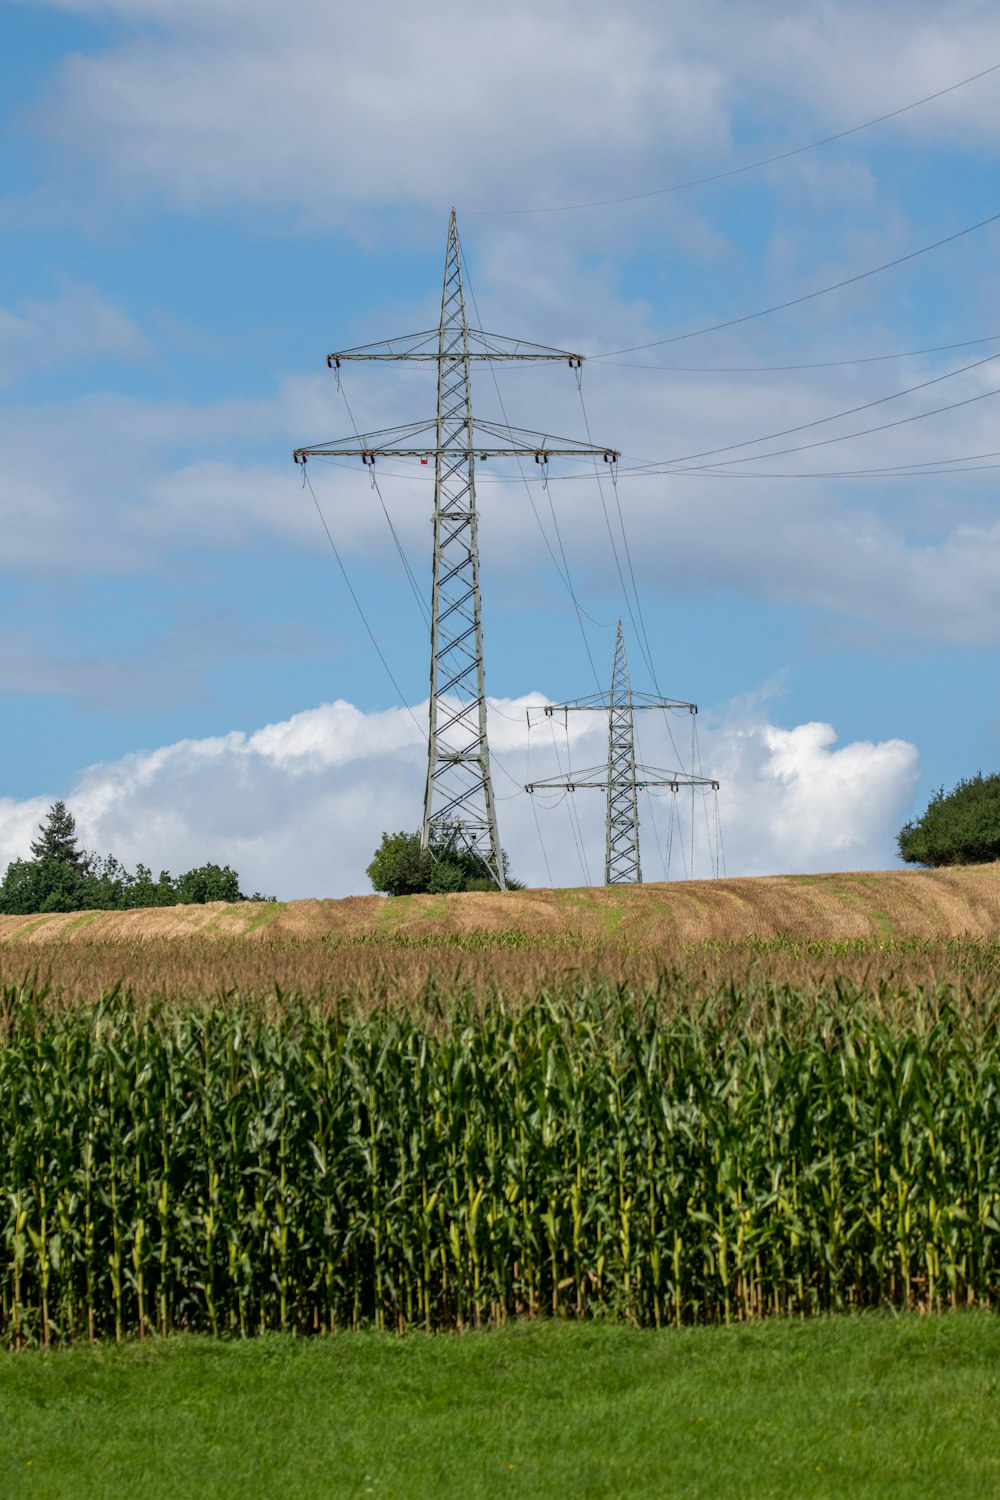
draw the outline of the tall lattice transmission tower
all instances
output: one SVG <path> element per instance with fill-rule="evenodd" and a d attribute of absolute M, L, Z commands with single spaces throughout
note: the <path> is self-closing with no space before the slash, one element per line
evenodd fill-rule
<path fill-rule="evenodd" d="M 605 885 L 642 883 L 637 791 L 665 786 L 675 793 L 680 787 L 706 786 L 717 792 L 720 784 L 715 779 L 640 765 L 635 758 L 634 712 L 651 709 L 697 713 L 696 704 L 633 692 L 630 682 L 621 619 L 617 624 L 615 652 L 610 691 L 557 704 L 545 704 L 540 711 L 548 717 L 573 711 L 595 711 L 607 713 L 609 724 L 607 764 L 562 777 L 535 780 L 524 787 L 529 794 L 541 789 L 562 788 L 571 793 L 580 788 L 593 788 L 606 792 L 606 828 Z"/>
<path fill-rule="evenodd" d="M 461 250 L 454 209 L 449 220 L 440 320 L 438 328 L 330 354 L 327 365 L 336 371 L 346 361 L 393 361 L 437 363 L 437 417 L 294 450 L 295 461 L 304 465 L 309 458 L 355 456 L 372 468 L 380 458 L 434 460 L 434 498 L 428 761 L 420 844 L 435 851 L 459 845 L 481 858 L 500 890 L 507 886 L 498 833 L 488 748 L 474 464 L 488 458 L 514 458 L 536 463 L 544 473 L 551 457 L 596 457 L 614 464 L 618 451 L 588 443 L 574 442 L 473 417 L 470 370 L 473 362 L 564 362 L 579 372 L 583 356 L 469 328 L 463 283 Z"/>

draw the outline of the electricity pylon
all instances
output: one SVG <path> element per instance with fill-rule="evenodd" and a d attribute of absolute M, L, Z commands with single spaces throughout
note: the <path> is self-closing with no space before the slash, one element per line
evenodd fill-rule
<path fill-rule="evenodd" d="M 610 692 L 543 706 L 545 716 L 572 711 L 606 711 L 609 719 L 608 766 L 590 768 L 575 775 L 534 781 L 524 787 L 530 795 L 539 789 L 563 788 L 571 793 L 580 788 L 595 788 L 606 792 L 606 834 L 605 885 L 641 883 L 637 791 L 652 787 L 668 787 L 675 792 L 682 786 L 706 786 L 718 791 L 719 783 L 713 779 L 638 765 L 635 758 L 634 713 L 638 710 L 685 710 L 696 715 L 697 704 L 633 693 L 631 689 L 621 619 L 618 623 Z"/>
<path fill-rule="evenodd" d="M 310 458 L 355 456 L 374 470 L 377 458 L 435 460 L 428 759 L 421 838 L 422 847 L 434 850 L 461 845 L 482 859 L 500 890 L 507 888 L 491 781 L 484 675 L 475 482 L 475 457 L 532 459 L 544 475 L 550 457 L 597 457 L 614 464 L 618 451 L 473 418 L 470 373 L 471 362 L 564 361 L 579 372 L 583 356 L 468 327 L 456 216 L 451 210 L 439 328 L 328 355 L 328 366 L 337 371 L 344 361 L 420 361 L 437 363 L 437 418 L 294 450 L 295 461 L 303 464 Z"/>

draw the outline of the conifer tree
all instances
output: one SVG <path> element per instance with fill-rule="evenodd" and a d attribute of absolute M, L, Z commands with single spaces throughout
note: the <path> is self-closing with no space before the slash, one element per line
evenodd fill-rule
<path fill-rule="evenodd" d="M 62 800 L 57 800 L 49 809 L 45 822 L 39 825 L 39 838 L 31 842 L 32 857 L 40 861 L 50 859 L 81 871 L 86 868 L 87 856 L 77 847 L 75 818 Z"/>

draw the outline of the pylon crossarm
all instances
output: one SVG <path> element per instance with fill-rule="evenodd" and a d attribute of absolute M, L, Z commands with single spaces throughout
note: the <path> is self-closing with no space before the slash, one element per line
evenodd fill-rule
<path fill-rule="evenodd" d="M 686 773 L 665 771 L 636 766 L 636 784 L 639 789 L 654 787 L 668 787 L 674 790 L 683 787 L 694 787 L 703 786 L 715 790 L 720 790 L 720 782 L 712 778 L 690 775 Z"/>
<path fill-rule="evenodd" d="M 440 347 L 440 328 L 429 330 L 330 353 L 327 357 L 328 367 L 336 370 L 342 362 L 404 360 L 434 362 L 444 359 L 483 361 L 566 362 L 575 370 L 581 367 L 584 356 L 574 351 L 562 350 L 471 328 L 468 329 L 468 353 L 462 346 L 462 332 L 456 328 L 457 339 L 448 341 L 443 352 Z"/>
<path fill-rule="evenodd" d="M 398 458 L 407 457 L 452 459 L 466 463 L 472 459 L 507 458 L 532 459 L 543 466 L 552 457 L 597 458 L 611 465 L 618 462 L 619 450 L 574 441 L 507 425 L 473 419 L 471 426 L 455 418 L 453 432 L 442 433 L 443 442 L 417 440 L 437 436 L 437 421 L 433 420 L 358 434 L 296 449 L 293 456 L 298 464 L 312 457 L 358 457 L 370 464 L 380 457 Z"/>
<path fill-rule="evenodd" d="M 590 696 L 558 703 L 544 705 L 539 708 L 529 708 L 525 711 L 529 714 L 533 712 L 549 717 L 571 711 L 596 711 L 607 714 L 612 706 L 611 701 L 607 695 L 594 694 Z M 650 698 L 646 695 L 634 694 L 631 705 L 633 711 L 644 710 L 660 710 L 698 712 L 698 704 L 681 700 Z"/>
<path fill-rule="evenodd" d="M 602 766 L 570 777 L 538 779 L 524 785 L 524 790 L 531 795 L 537 790 L 565 789 L 571 791 L 579 789 L 596 789 L 605 793 L 608 787 L 607 766 Z M 720 790 L 720 783 L 709 778 L 695 777 L 680 773 L 674 774 L 666 772 L 648 776 L 637 766 L 635 785 L 637 790 L 659 787 L 665 787 L 675 790 L 685 787 L 704 786 L 714 790 Z"/>
<path fill-rule="evenodd" d="M 524 789 L 529 795 L 538 790 L 564 789 L 571 790 L 593 788 L 604 790 L 607 784 L 607 765 L 583 769 L 579 773 L 551 778 L 540 778 L 524 785 Z"/>
<path fill-rule="evenodd" d="M 592 450 L 549 447 L 535 451 L 525 447 L 502 447 L 491 445 L 476 445 L 472 448 L 448 446 L 439 450 L 431 447 L 349 447 L 330 444 L 293 450 L 293 460 L 300 465 L 310 458 L 360 457 L 366 464 L 371 464 L 378 458 L 411 458 L 430 459 L 439 454 L 444 458 L 471 459 L 486 459 L 534 458 L 537 463 L 546 463 L 552 457 L 567 458 L 591 457 Z M 615 462 L 618 455 L 613 455 L 607 462 Z"/>

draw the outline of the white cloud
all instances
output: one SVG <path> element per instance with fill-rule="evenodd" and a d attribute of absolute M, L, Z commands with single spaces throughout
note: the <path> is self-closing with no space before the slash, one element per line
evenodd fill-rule
<path fill-rule="evenodd" d="M 726 812 L 726 847 L 730 868 L 753 874 L 775 869 L 792 872 L 883 867 L 895 861 L 895 835 L 905 818 L 918 780 L 916 747 L 898 738 L 877 744 L 861 740 L 835 749 L 836 732 L 830 724 L 810 723 L 786 729 L 762 722 L 734 730 L 724 727 L 713 743 L 719 757 L 716 773 L 728 788 L 722 804 Z"/>
<path fill-rule="evenodd" d="M 279 9 L 263 0 L 235 8 L 223 0 L 201 6 L 132 4 L 116 7 L 126 20 L 155 22 L 124 42 L 68 62 L 46 119 L 67 138 L 95 149 L 122 178 L 145 191 L 159 188 L 185 204 L 236 198 L 293 207 L 317 218 L 342 217 L 346 203 L 422 202 L 446 206 L 455 192 L 488 205 L 497 192 L 546 198 L 558 184 L 621 176 L 621 161 L 641 160 L 651 146 L 665 159 L 725 144 L 728 129 L 720 105 L 723 72 L 677 25 L 666 28 L 642 6 L 616 8 L 554 0 L 541 7 L 520 1 L 476 14 L 454 0 L 441 0 L 416 8 L 397 0 L 375 0 L 361 9 L 302 0 Z"/>
<path fill-rule="evenodd" d="M 331 6 L 323 0 L 198 0 L 64 0 L 64 7 L 120 22 L 107 46 L 69 59 L 39 119 L 69 143 L 95 153 L 121 182 L 187 205 L 245 199 L 321 218 L 344 218 L 357 205 L 466 203 L 470 206 L 541 205 L 645 190 L 688 175 L 691 161 L 730 163 L 730 117 L 812 134 L 847 127 L 971 74 L 1000 52 L 1000 26 L 994 8 L 975 0 L 892 0 L 878 7 L 842 0 L 808 7 L 764 0 L 665 8 L 654 0 L 624 0 L 612 9 L 593 0 L 510 0 L 501 10 L 442 0 L 416 7 L 401 0 L 371 0 L 363 7 Z M 995 136 L 998 126 L 988 79 L 884 126 L 883 138 L 902 132 L 932 139 Z"/>
<path fill-rule="evenodd" d="M 84 769 L 62 793 L 74 812 L 83 845 L 114 853 L 131 866 L 139 861 L 178 872 L 211 859 L 237 867 L 245 889 L 261 888 L 285 898 L 346 895 L 367 889 L 364 870 L 384 830 L 411 829 L 419 823 L 424 778 L 426 706 L 367 714 L 340 700 L 249 733 L 185 741 Z M 917 776 L 917 751 L 905 741 L 857 742 L 836 749 L 832 726 L 816 723 L 781 729 L 743 705 L 708 728 L 701 748 L 705 772 L 721 779 L 720 808 L 729 874 L 884 867 L 894 860 L 894 835 L 908 811 Z M 601 763 L 606 753 L 606 731 L 597 715 L 577 715 L 567 727 L 538 715 L 529 735 L 524 711 L 545 701 L 540 694 L 495 703 L 491 716 L 491 745 L 500 766 L 495 777 L 501 834 L 516 873 L 533 885 L 548 884 L 545 855 L 555 884 L 582 884 L 568 801 L 537 794 L 536 808 L 546 855 L 540 848 L 532 805 L 518 790 L 521 782 Z M 24 854 L 51 797 L 0 800 L 0 864 Z M 600 881 L 603 864 L 603 798 L 598 790 L 573 794 L 591 877 Z M 669 830 L 669 799 L 642 803 L 644 876 L 659 879 Z M 678 768 L 663 727 L 643 725 L 642 750 L 648 762 L 669 770 Z M 671 874 L 687 870 L 690 801 L 680 792 Z M 712 855 L 700 799 L 695 805 L 695 874 L 710 874 Z"/>
<path fill-rule="evenodd" d="M 30 370 L 109 357 L 131 361 L 148 357 L 152 350 L 144 335 L 123 311 L 102 297 L 94 288 L 80 285 L 69 289 L 62 296 L 49 300 L 28 300 L 17 311 L 0 307 L 0 382 L 8 382 Z"/>

